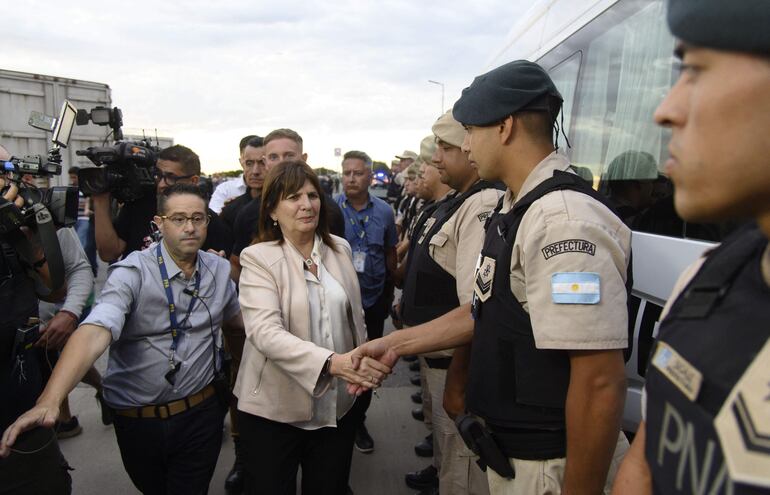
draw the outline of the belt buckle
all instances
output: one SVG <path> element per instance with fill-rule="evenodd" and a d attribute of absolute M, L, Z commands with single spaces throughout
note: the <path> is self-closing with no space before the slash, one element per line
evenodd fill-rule
<path fill-rule="evenodd" d="M 167 418 L 171 415 L 170 412 L 169 408 L 167 404 L 163 404 L 165 405 L 156 405 L 155 410 L 156 416 L 162 419 L 166 419 Z"/>

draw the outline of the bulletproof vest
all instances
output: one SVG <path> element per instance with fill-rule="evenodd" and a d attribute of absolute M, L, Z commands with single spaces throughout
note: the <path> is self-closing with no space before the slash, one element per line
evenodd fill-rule
<path fill-rule="evenodd" d="M 654 493 L 770 493 L 770 412 L 767 405 L 770 400 L 770 290 L 761 275 L 761 260 L 768 241 L 755 225 L 751 224 L 732 235 L 709 254 L 701 269 L 673 304 L 667 317 L 663 320 L 646 375 L 647 401 L 645 455 L 653 476 Z M 746 475 L 760 478 L 764 488 L 746 482 Z"/>
<path fill-rule="evenodd" d="M 431 239 L 462 205 L 465 200 L 484 189 L 494 187 L 491 183 L 484 181 L 477 181 L 469 190 L 449 197 L 434 204 L 432 213 L 421 218 L 412 235 L 407 263 L 406 276 L 402 293 L 401 310 L 402 321 L 409 326 L 414 326 L 433 320 L 459 306 L 455 278 L 434 261 L 429 252 Z"/>
<path fill-rule="evenodd" d="M 553 177 L 544 181 L 518 201 L 507 214 L 499 214 L 503 199 L 487 222 L 485 240 L 475 281 L 476 287 L 487 293 L 484 302 L 474 293 L 473 312 L 475 322 L 468 382 L 466 389 L 466 408 L 485 420 L 506 455 L 522 459 L 547 459 L 565 456 L 565 404 L 570 375 L 569 353 L 561 350 L 541 350 L 536 348 L 530 317 L 511 292 L 510 279 L 510 266 L 513 246 L 519 226 L 528 208 L 537 200 L 549 193 L 560 190 L 571 190 L 583 193 L 610 207 L 605 197 L 595 191 L 575 174 L 555 170 Z M 630 263 L 628 273 L 630 281 Z"/>

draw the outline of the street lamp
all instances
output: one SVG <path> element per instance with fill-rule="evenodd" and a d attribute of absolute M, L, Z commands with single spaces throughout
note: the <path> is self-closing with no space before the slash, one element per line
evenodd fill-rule
<path fill-rule="evenodd" d="M 441 88 L 441 115 L 445 114 L 444 113 L 444 105 L 445 87 L 444 83 L 432 80 L 428 80 L 429 83 L 435 84 L 440 86 Z"/>

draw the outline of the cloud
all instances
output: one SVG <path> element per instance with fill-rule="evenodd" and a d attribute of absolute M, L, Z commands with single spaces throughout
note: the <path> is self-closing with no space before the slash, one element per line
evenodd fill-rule
<path fill-rule="evenodd" d="M 387 160 L 405 148 L 416 149 L 442 108 L 440 87 L 427 83 L 428 78 L 445 83 L 445 108 L 449 107 L 483 67 L 490 54 L 500 47 L 506 34 L 533 0 L 459 2 L 355 1 L 300 2 L 192 1 L 151 2 L 142 0 L 128 4 L 87 1 L 65 3 L 39 0 L 28 3 L 31 7 L 6 13 L 2 68 L 105 82 L 112 88 L 113 104 L 122 107 L 127 128 L 154 128 L 199 152 L 208 171 L 236 168 L 237 142 L 245 133 L 265 134 L 276 127 L 291 127 L 303 134 L 312 165 L 337 166 L 339 160 L 332 155 L 335 147 L 365 149 L 376 159 Z M 30 17 L 29 12 L 45 13 Z"/>

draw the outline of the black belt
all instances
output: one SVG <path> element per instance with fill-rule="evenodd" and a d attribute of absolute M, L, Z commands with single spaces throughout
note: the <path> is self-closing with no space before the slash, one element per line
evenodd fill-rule
<path fill-rule="evenodd" d="M 425 360 L 428 367 L 434 369 L 443 369 L 445 370 L 449 368 L 451 361 L 452 357 L 434 358 L 430 358 L 426 357 Z"/>

